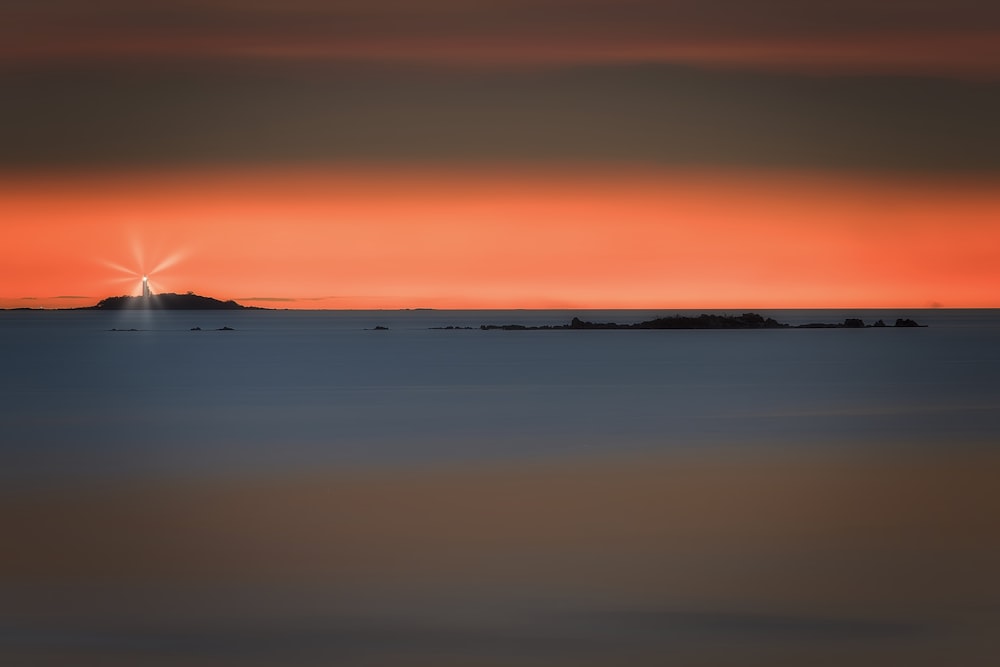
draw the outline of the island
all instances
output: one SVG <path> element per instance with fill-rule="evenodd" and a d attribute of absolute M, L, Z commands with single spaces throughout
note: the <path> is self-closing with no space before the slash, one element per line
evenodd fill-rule
<path fill-rule="evenodd" d="M 223 301 L 210 297 L 202 296 L 189 292 L 185 294 L 169 293 L 156 294 L 145 296 L 117 296 L 105 298 L 93 306 L 82 308 L 88 310 L 139 310 L 143 309 L 158 310 L 264 310 L 259 307 L 242 305 L 233 300 Z"/>
<path fill-rule="evenodd" d="M 867 324 L 860 318 L 848 318 L 840 323 L 814 323 L 799 325 L 781 323 L 770 317 L 765 317 L 757 313 L 748 312 L 738 315 L 701 314 L 697 316 L 687 316 L 677 315 L 629 324 L 587 322 L 575 316 L 569 324 L 557 325 L 521 325 L 517 324 L 497 325 L 480 325 L 480 330 L 499 330 L 512 331 L 535 330 L 593 330 L 650 329 L 666 330 L 693 329 L 712 329 L 716 330 L 737 329 L 813 329 L 824 328 L 831 329 L 882 328 L 887 326 L 883 320 L 878 320 L 872 324 Z M 901 328 L 924 327 L 911 319 L 898 318 L 893 326 Z M 468 327 L 435 327 L 439 329 L 460 329 Z"/>

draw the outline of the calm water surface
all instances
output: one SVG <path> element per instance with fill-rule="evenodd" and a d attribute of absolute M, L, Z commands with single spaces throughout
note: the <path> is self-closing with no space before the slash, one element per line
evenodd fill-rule
<path fill-rule="evenodd" d="M 635 322 L 664 312 L 613 311 L 572 313 L 556 311 L 214 312 L 0 312 L 0 348 L 3 356 L 0 407 L 5 433 L 3 477 L 242 469 L 257 467 L 485 460 L 699 446 L 775 444 L 808 447 L 818 443 L 851 446 L 856 442 L 940 446 L 994 443 L 1000 433 L 1000 316 L 997 311 L 927 311 L 782 311 L 765 313 L 790 323 L 842 321 L 844 317 L 883 318 L 912 317 L 931 326 L 925 329 L 753 331 L 439 331 L 430 327 L 509 323 L 542 324 L 567 322 L 575 313 L 591 321 Z"/>
<path fill-rule="evenodd" d="M 634 322 L 669 313 L 661 311 L 151 312 L 0 312 L 0 665 L 402 666 L 407 665 L 964 665 L 1000 665 L 1000 317 L 998 310 L 765 312 L 792 324 L 912 317 L 927 329 L 718 331 L 446 331 L 430 327 L 566 323 L 575 315 L 594 321 Z"/>

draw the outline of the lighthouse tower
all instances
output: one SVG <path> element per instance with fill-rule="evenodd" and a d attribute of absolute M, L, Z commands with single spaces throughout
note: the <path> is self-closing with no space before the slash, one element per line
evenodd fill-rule
<path fill-rule="evenodd" d="M 142 278 L 142 297 L 147 298 L 151 296 L 151 294 L 148 282 L 148 278 L 145 274 Z"/>

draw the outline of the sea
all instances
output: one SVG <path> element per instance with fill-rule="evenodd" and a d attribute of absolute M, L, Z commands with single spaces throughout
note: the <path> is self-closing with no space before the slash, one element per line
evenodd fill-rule
<path fill-rule="evenodd" d="M 869 323 L 910 317 L 927 328 L 744 330 L 481 331 L 480 324 L 564 324 L 577 315 L 586 321 L 628 323 L 695 311 L 86 311 L 0 311 L 0 416 L 4 432 L 2 479 L 14 483 L 51 478 L 118 475 L 230 473 L 281 467 L 442 463 L 722 446 L 947 447 L 1000 444 L 1000 310 L 761 310 L 762 314 L 793 325 L 858 317 Z"/>
<path fill-rule="evenodd" d="M 699 310 L 148 311 L 0 311 L 0 664 L 136 666 L 562 666 L 997 665 L 1000 653 L 1000 309 L 756 310 L 789 325 L 882 319 L 889 327 L 743 330 L 482 330 L 480 325 L 559 325 L 573 319 L 624 324 Z M 926 326 L 893 327 L 898 317 Z"/>

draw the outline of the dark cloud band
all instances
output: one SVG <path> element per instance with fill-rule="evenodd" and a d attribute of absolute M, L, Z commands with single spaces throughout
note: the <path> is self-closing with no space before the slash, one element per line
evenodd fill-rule
<path fill-rule="evenodd" d="M 55 0 L 33 2 L 7 1 L 0 27 L 0 64 L 28 66 L 44 62 L 72 63 L 82 59 L 146 58 L 255 59 L 297 58 L 331 60 L 542 63 L 688 62 L 775 69 L 797 68 L 1000 76 L 1000 9 L 994 4 L 973 0 L 916 3 L 908 0 L 822 2 L 797 0 L 544 0 L 495 2 L 487 0 L 371 1 L 259 0 L 255 2 L 151 0 L 140 4 L 118 0 L 96 3 Z"/>
<path fill-rule="evenodd" d="M 1000 83 L 908 77 L 824 77 L 647 65 L 533 69 L 467 69 L 289 63 L 258 66 L 211 63 L 144 65 L 64 67 L 0 74 L 7 101 L 0 109 L 0 167 L 16 168 L 75 166 L 170 165 L 362 160 L 381 161 L 575 161 L 645 161 L 668 165 L 707 165 L 947 171 L 1000 171 Z"/>

